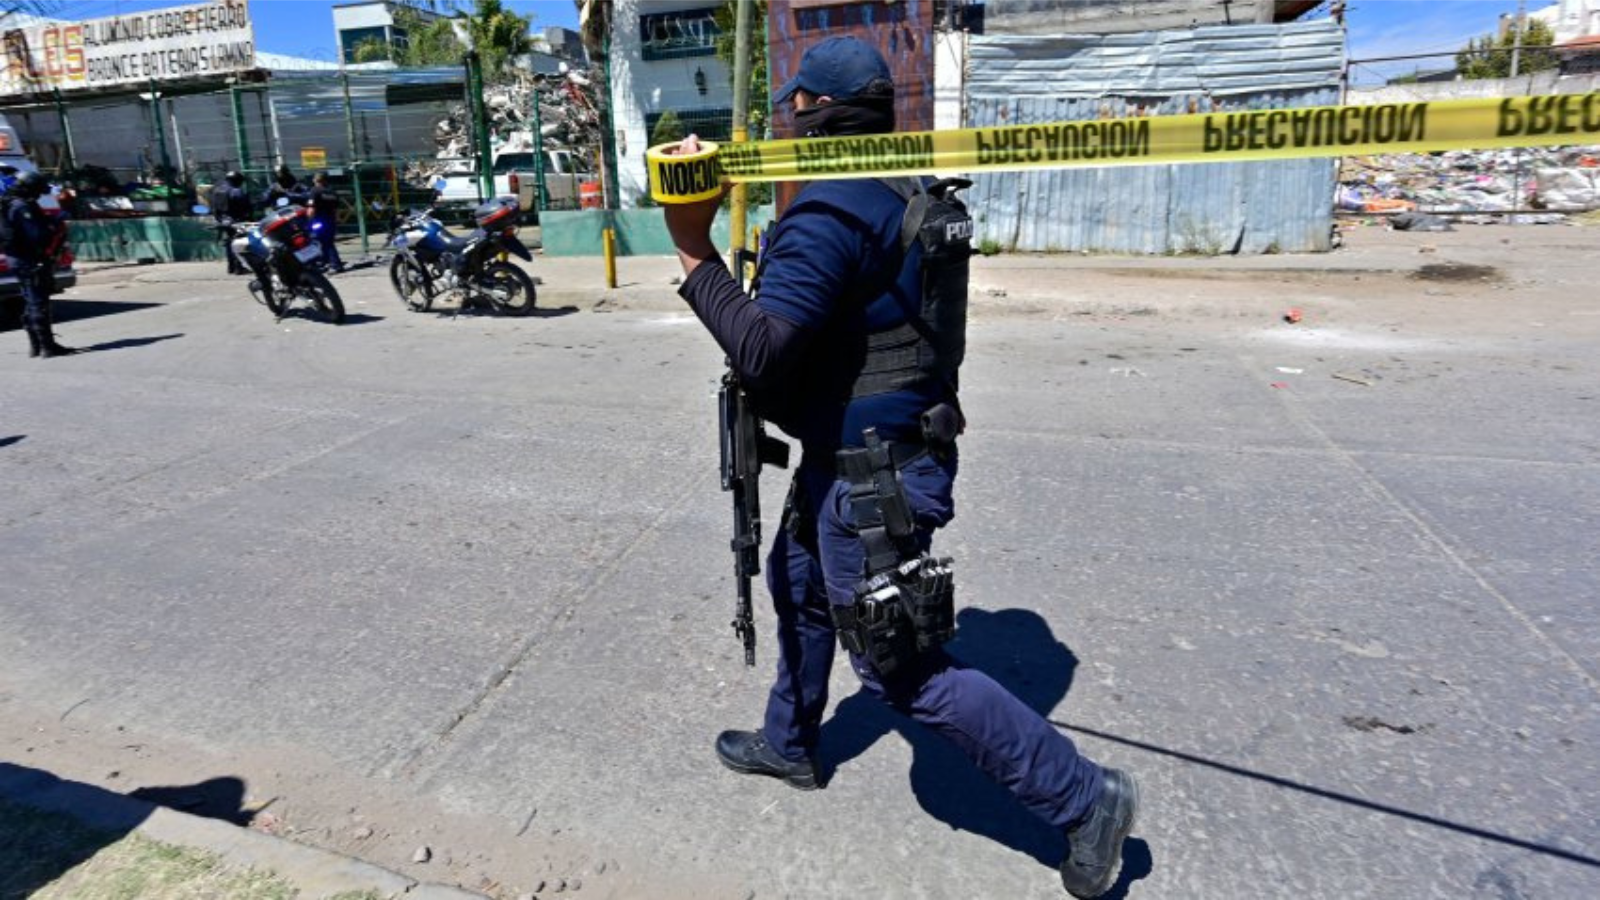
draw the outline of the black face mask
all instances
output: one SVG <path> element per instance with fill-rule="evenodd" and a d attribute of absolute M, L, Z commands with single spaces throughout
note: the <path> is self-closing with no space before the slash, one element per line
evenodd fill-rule
<path fill-rule="evenodd" d="M 797 110 L 794 115 L 797 132 L 804 137 L 819 137 L 882 134 L 893 132 L 895 123 L 892 98 L 876 98 L 859 97 L 813 106 L 805 110 Z"/>

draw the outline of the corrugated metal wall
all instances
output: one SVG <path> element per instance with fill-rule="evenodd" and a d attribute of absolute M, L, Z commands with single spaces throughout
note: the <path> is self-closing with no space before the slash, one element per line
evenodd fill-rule
<path fill-rule="evenodd" d="M 1345 49 L 1343 31 L 1336 23 L 1324 21 L 1283 25 L 1222 26 L 1121 35 L 973 36 L 970 42 L 966 110 L 967 127 L 1228 110 L 1337 105 Z M 1323 251 L 1329 249 L 1336 164 L 1331 159 L 1263 162 L 1090 169 L 1057 169 L 978 175 L 970 195 L 980 241 L 995 241 L 1008 250 L 1117 252 L 1147 254 Z"/>

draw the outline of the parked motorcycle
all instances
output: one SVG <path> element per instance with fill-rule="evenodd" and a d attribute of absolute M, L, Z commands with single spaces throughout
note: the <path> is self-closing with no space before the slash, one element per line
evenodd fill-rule
<path fill-rule="evenodd" d="M 390 266 L 391 285 L 401 300 L 413 311 L 428 311 L 436 299 L 449 295 L 459 297 L 463 308 L 486 305 L 497 311 L 515 316 L 527 315 L 535 309 L 536 297 L 534 282 L 522 269 L 508 260 L 509 255 L 531 262 L 532 255 L 516 236 L 519 204 L 514 197 L 503 197 L 483 203 L 474 212 L 475 229 L 467 238 L 451 234 L 429 209 L 397 218 L 391 226 L 390 246 L 396 251 Z"/>
<path fill-rule="evenodd" d="M 326 266 L 315 233 L 323 224 L 314 220 L 308 208 L 296 205 L 279 205 L 257 223 L 232 223 L 232 248 L 237 257 L 245 262 L 256 276 L 248 285 L 252 295 L 281 320 L 298 300 L 315 316 L 336 324 L 344 320 L 345 312 L 341 297 L 323 272 Z"/>

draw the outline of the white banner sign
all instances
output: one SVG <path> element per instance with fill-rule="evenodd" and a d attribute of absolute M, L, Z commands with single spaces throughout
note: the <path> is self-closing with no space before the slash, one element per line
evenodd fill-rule
<path fill-rule="evenodd" d="M 2 34 L 5 68 L 0 80 L 0 95 L 15 95 L 58 89 L 65 91 L 198 78 L 248 70 L 255 66 L 253 33 L 246 0 L 221 1 L 76 22 L 55 22 L 8 30 Z"/>

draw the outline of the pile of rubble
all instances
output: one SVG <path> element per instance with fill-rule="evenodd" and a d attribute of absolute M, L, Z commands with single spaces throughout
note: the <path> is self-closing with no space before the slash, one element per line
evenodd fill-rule
<path fill-rule="evenodd" d="M 596 89 L 601 77 L 596 70 L 570 69 L 564 62 L 558 74 L 530 76 L 521 73 L 517 80 L 491 84 L 485 87 L 484 105 L 489 121 L 490 143 L 496 153 L 534 150 L 532 105 L 537 94 L 539 109 L 539 126 L 543 150 L 568 150 L 586 159 L 595 159 L 601 144 L 601 119 Z M 407 165 L 406 178 L 419 183 L 431 183 L 438 175 L 461 168 L 461 160 L 471 158 L 473 145 L 471 112 L 465 103 L 452 104 L 435 126 L 434 140 L 437 150 L 435 160 L 415 160 Z"/>
<path fill-rule="evenodd" d="M 1533 210 L 1549 210 L 1548 218 L 1559 219 L 1558 213 L 1600 209 L 1600 147 L 1478 151 L 1458 151 L 1345 158 L 1341 169 L 1338 210 L 1361 213 L 1394 213 L 1418 211 L 1428 213 L 1485 213 L 1481 216 L 1454 217 L 1453 221 L 1490 222 L 1502 220 L 1493 213 Z"/>

